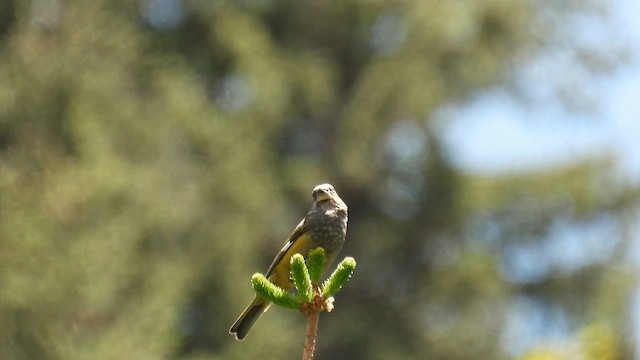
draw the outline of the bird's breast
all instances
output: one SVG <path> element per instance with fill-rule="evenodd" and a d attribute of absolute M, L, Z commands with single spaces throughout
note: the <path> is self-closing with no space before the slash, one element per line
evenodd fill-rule
<path fill-rule="evenodd" d="M 323 247 L 328 252 L 332 252 L 339 249 L 344 241 L 346 235 L 347 223 L 346 214 L 340 214 L 335 211 L 328 211 L 313 217 L 313 218 L 308 227 L 309 233 L 318 246 Z"/>

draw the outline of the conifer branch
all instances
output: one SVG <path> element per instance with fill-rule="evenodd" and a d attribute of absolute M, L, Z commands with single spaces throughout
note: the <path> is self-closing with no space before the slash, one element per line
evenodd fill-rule
<path fill-rule="evenodd" d="M 308 268 L 307 267 L 304 258 L 299 254 L 294 254 L 291 259 L 291 273 L 294 284 L 298 293 L 298 297 L 303 303 L 307 303 L 312 301 L 314 296 L 314 292 L 311 281 Z"/>
<path fill-rule="evenodd" d="M 269 281 L 264 275 L 258 273 L 254 274 L 251 280 L 252 286 L 256 293 L 275 304 L 286 308 L 300 310 L 307 320 L 307 331 L 303 354 L 303 360 L 312 360 L 316 342 L 319 314 L 324 310 L 330 312 L 333 308 L 334 297 L 349 279 L 355 269 L 356 263 L 354 259 L 350 257 L 345 258 L 337 267 L 330 277 L 324 282 L 322 286 L 318 286 L 318 281 L 326 262 L 325 250 L 319 247 L 308 252 L 307 262 L 301 254 L 294 254 L 291 259 L 291 274 L 297 293 L 297 297 Z"/>
<path fill-rule="evenodd" d="M 324 268 L 326 261 L 326 257 L 324 249 L 320 247 L 317 247 L 309 252 L 307 259 L 307 265 L 309 270 L 309 274 L 312 282 L 318 284 L 320 276 Z"/>
<path fill-rule="evenodd" d="M 336 269 L 328 279 L 324 283 L 322 287 L 322 295 L 325 299 L 336 295 L 339 291 L 349 279 L 355 269 L 356 265 L 355 259 L 351 257 L 347 257 L 338 265 Z"/>
<path fill-rule="evenodd" d="M 300 302 L 288 292 L 272 283 L 262 274 L 257 273 L 252 276 L 251 281 L 252 287 L 257 294 L 265 298 L 275 304 L 286 308 L 298 310 L 300 309 Z"/>

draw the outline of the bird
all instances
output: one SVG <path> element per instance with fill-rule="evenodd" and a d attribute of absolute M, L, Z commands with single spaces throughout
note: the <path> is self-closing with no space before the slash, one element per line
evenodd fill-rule
<path fill-rule="evenodd" d="M 348 208 L 344 201 L 340 198 L 332 185 L 325 183 L 315 187 L 312 192 L 313 201 L 310 209 L 288 238 L 280 251 L 276 256 L 266 272 L 265 277 L 274 284 L 286 290 L 291 290 L 294 286 L 290 273 L 290 259 L 297 252 L 306 258 L 310 250 L 320 247 L 324 248 L 326 260 L 325 269 L 331 264 L 344 244 L 347 230 L 348 214 Z M 270 307 L 271 303 L 257 294 L 254 299 L 242 313 L 230 328 L 229 333 L 235 336 L 235 340 L 243 340 L 260 316 Z"/>

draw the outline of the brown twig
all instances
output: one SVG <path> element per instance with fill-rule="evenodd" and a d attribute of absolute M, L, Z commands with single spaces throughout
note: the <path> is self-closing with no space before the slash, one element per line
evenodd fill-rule
<path fill-rule="evenodd" d="M 300 310 L 307 320 L 306 337 L 303 353 L 303 360 L 313 360 L 316 343 L 319 319 L 320 313 L 324 310 L 330 311 L 333 307 L 332 303 L 334 299 L 328 300 L 322 297 L 318 284 L 312 284 L 314 292 L 314 298 L 312 302 L 303 304 Z"/>
<path fill-rule="evenodd" d="M 308 314 L 304 316 L 307 318 L 306 338 L 303 353 L 303 360 L 312 360 L 314 355 L 315 348 L 317 335 L 318 325 L 320 312 L 320 308 L 314 311 L 312 311 Z"/>

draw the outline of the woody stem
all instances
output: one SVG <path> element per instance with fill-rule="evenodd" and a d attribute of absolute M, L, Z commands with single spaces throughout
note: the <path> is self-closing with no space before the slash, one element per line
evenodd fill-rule
<path fill-rule="evenodd" d="M 316 342 L 318 326 L 320 311 L 320 309 L 314 309 L 305 315 L 307 319 L 306 338 L 303 354 L 303 360 L 312 360 L 314 354 Z"/>

